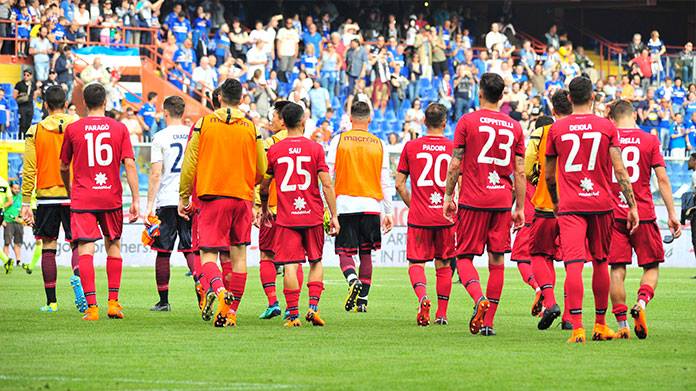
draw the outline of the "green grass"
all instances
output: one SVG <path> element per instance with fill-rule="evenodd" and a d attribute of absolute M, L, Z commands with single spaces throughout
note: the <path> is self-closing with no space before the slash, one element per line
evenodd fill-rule
<path fill-rule="evenodd" d="M 108 320 L 103 305 L 100 322 L 82 322 L 73 306 L 66 269 L 59 269 L 59 313 L 43 315 L 37 311 L 44 299 L 40 270 L 29 276 L 16 269 L 11 275 L 0 275 L 0 389 L 203 389 L 265 389 L 282 388 L 305 389 L 539 389 L 694 389 L 696 385 L 696 317 L 694 269 L 666 269 L 661 272 L 660 286 L 648 309 L 650 336 L 645 340 L 590 342 L 583 346 L 564 343 L 569 334 L 555 327 L 542 333 L 536 329 L 536 321 L 528 314 L 533 294 L 514 269 L 506 269 L 506 283 L 496 321 L 497 337 L 491 338 L 470 335 L 467 325 L 472 303 L 461 285 L 455 284 L 450 303 L 449 326 L 416 327 L 415 323 L 416 301 L 405 269 L 376 268 L 368 314 L 346 313 L 342 310 L 345 286 L 338 268 L 328 269 L 321 308 L 328 325 L 322 328 L 283 329 L 280 320 L 261 321 L 256 318 L 266 304 L 258 279 L 258 269 L 251 269 L 237 329 L 216 329 L 200 320 L 194 301 L 192 284 L 180 267 L 172 271 L 171 292 L 172 313 L 151 313 L 148 308 L 157 300 L 152 268 L 129 268 L 125 270 L 121 294 L 126 320 Z M 641 271 L 633 269 L 627 274 L 628 301 L 633 302 Z M 591 329 L 593 316 L 591 292 L 586 278 L 585 326 Z M 99 302 L 106 304 L 105 271 L 97 271 Z M 433 268 L 428 269 L 430 297 L 435 297 Z M 301 299 L 302 308 L 306 307 L 306 288 Z"/>

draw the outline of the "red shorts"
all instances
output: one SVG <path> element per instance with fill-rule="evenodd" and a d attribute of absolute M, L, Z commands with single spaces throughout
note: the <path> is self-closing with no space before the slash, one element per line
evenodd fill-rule
<path fill-rule="evenodd" d="M 321 261 L 323 252 L 324 242 L 324 230 L 322 225 L 304 228 L 294 228 L 275 225 L 274 234 L 274 247 L 277 251 L 275 253 L 274 263 L 280 264 L 299 263 L 303 263 L 306 261 L 313 263 Z"/>
<path fill-rule="evenodd" d="M 613 221 L 613 217 L 611 213 L 604 213 L 602 214 L 572 214 L 562 215 L 558 217 L 558 222 L 560 233 L 561 244 L 563 251 L 563 261 L 566 263 L 592 261 L 593 260 L 606 260 L 609 254 Z"/>
<path fill-rule="evenodd" d="M 524 263 L 531 263 L 530 247 L 531 243 L 531 232 L 532 228 L 531 225 L 524 224 L 526 225 L 517 232 L 512 248 L 511 261 L 515 262 Z"/>
<path fill-rule="evenodd" d="M 560 252 L 559 230 L 558 221 L 554 214 L 550 212 L 547 213 L 537 212 L 534 217 L 531 228 L 531 232 L 530 255 L 541 255 L 557 259 L 561 259 Z"/>
<path fill-rule="evenodd" d="M 93 242 L 102 239 L 102 237 L 107 238 L 113 241 L 121 238 L 123 227 L 123 209 L 109 211 L 81 212 L 71 211 L 71 228 L 73 241 L 80 242 Z"/>
<path fill-rule="evenodd" d="M 275 221 L 275 217 L 276 216 L 272 215 L 272 220 L 270 226 L 263 224 L 260 225 L 259 230 L 259 250 L 266 252 L 274 253 L 274 247 Z"/>
<path fill-rule="evenodd" d="M 456 250 L 457 257 L 468 257 L 482 255 L 486 247 L 489 252 L 502 254 L 510 252 L 512 219 L 510 211 L 478 210 L 472 209 L 460 208 L 458 211 L 458 218 L 456 232 L 457 241 Z"/>
<path fill-rule="evenodd" d="M 222 251 L 229 251 L 229 246 L 245 245 L 249 245 L 251 241 L 251 228 L 253 216 L 252 207 L 252 202 L 236 198 L 220 198 L 212 200 L 200 200 L 200 211 L 198 224 L 199 236 L 199 248 L 203 250 Z"/>
<path fill-rule="evenodd" d="M 611 246 L 609 256 L 609 264 L 632 264 L 632 250 L 634 250 L 638 259 L 638 265 L 642 267 L 646 265 L 664 262 L 664 250 L 661 236 L 658 225 L 655 221 L 645 222 L 641 222 L 632 236 L 626 228 L 626 220 L 616 220 L 613 225 Z"/>
<path fill-rule="evenodd" d="M 451 260 L 455 258 L 455 226 L 426 228 L 409 226 L 407 232 L 407 258 L 409 262 L 420 263 L 432 261 L 434 259 L 447 260 Z"/>

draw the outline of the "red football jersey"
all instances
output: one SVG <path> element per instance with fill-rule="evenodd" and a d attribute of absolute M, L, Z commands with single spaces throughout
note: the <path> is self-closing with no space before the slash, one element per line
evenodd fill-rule
<path fill-rule="evenodd" d="M 464 149 L 461 166 L 462 179 L 459 200 L 461 206 L 479 209 L 500 210 L 510 210 L 512 206 L 512 176 L 515 165 L 515 156 L 524 157 L 525 149 L 522 129 L 518 122 L 512 119 L 508 115 L 495 111 L 483 109 L 462 116 L 457 125 L 454 140 L 454 147 Z"/>
<path fill-rule="evenodd" d="M 453 144 L 450 140 L 443 136 L 426 136 L 406 143 L 400 157 L 398 171 L 411 177 L 411 203 L 408 218 L 408 225 L 416 227 L 436 227 L 451 226 L 452 224 L 444 218 L 442 211 L 448 166 L 451 159 Z"/>
<path fill-rule="evenodd" d="M 638 129 L 619 129 L 619 142 L 622 149 L 622 158 L 630 179 L 637 204 L 640 221 L 648 221 L 656 219 L 655 209 L 652 194 L 650 187 L 651 170 L 656 167 L 666 167 L 661 151 L 659 140 L 655 136 Z M 614 217 L 618 219 L 627 219 L 628 206 L 614 175 L 612 175 L 612 183 L 611 187 L 613 195 Z"/>
<path fill-rule="evenodd" d="M 566 117 L 555 122 L 549 130 L 546 155 L 550 157 L 557 157 L 557 176 L 559 200 L 559 213 L 587 213 L 608 212 L 612 210 L 612 201 L 610 184 L 612 175 L 612 165 L 609 153 L 610 147 L 619 146 L 617 129 L 610 120 L 591 114 L 579 114 Z"/>
<path fill-rule="evenodd" d="M 134 158 L 134 154 L 127 128 L 122 123 L 106 117 L 86 117 L 71 124 L 66 128 L 61 153 L 61 161 L 66 164 L 72 163 L 73 175 L 71 195 L 71 209 L 81 211 L 115 210 L 122 208 L 122 188 L 120 178 L 120 169 L 122 161 L 127 158 Z"/>
<path fill-rule="evenodd" d="M 318 177 L 319 172 L 329 172 L 322 146 L 315 142 L 304 137 L 290 137 L 272 145 L 267 154 L 268 160 L 267 173 L 275 177 L 276 187 L 278 198 L 278 207 L 276 224 L 287 227 L 310 227 L 323 224 L 324 205 L 320 193 Z"/>

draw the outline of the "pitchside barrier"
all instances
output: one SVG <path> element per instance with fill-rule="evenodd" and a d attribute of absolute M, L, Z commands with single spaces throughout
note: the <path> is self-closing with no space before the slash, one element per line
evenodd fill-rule
<path fill-rule="evenodd" d="M 394 230 L 382 237 L 382 250 L 376 252 L 375 262 L 376 266 L 393 267 L 407 265 L 406 254 L 406 242 L 408 209 L 401 200 L 395 200 Z M 142 223 L 125 224 L 122 239 L 122 252 L 125 266 L 154 266 L 155 253 L 141 243 L 141 235 L 144 227 Z M 691 239 L 691 229 L 687 222 L 682 237 L 665 246 L 666 257 L 665 266 L 674 267 L 696 267 Z M 138 144 L 134 147 L 139 176 L 141 213 L 145 212 L 150 153 L 149 144 Z M 682 159 L 668 159 L 667 164 L 675 195 L 675 201 L 679 200 L 681 193 L 690 189 L 690 172 L 686 170 L 685 163 Z M 24 262 L 29 262 L 35 247 L 35 242 L 30 228 L 26 227 L 21 257 Z M 254 226 L 252 230 L 252 243 L 248 248 L 248 265 L 257 266 L 259 262 L 258 231 Z M 334 243 L 333 238 L 326 236 L 324 248 L 324 265 L 329 266 L 338 266 L 338 258 L 334 253 Z M 57 256 L 58 264 L 66 266 L 70 265 L 70 246 L 60 238 Z M 666 222 L 667 213 L 665 206 L 657 205 L 658 223 L 663 236 L 669 234 Z M 386 149 L 390 156 L 393 175 L 395 175 L 401 148 L 397 146 L 390 146 Z M 95 262 L 100 265 L 105 264 L 106 255 L 102 241 L 98 241 L 96 248 Z M 186 266 L 185 258 L 177 252 L 172 258 L 173 265 Z M 124 194 L 124 215 L 127 215 L 127 209 L 130 205 L 130 194 Z M 475 257 L 475 265 L 485 266 L 487 261 L 485 257 Z M 14 170 L 21 173 L 21 167 L 10 164 L 10 179 Z M 5 145 L 5 160 L 7 152 L 17 155 L 17 149 L 8 150 L 9 145 Z M 122 179 L 124 192 L 129 192 L 123 172 Z M 0 164 L 3 160 L 3 148 L 0 142 Z M 514 267 L 507 254 L 506 265 Z"/>

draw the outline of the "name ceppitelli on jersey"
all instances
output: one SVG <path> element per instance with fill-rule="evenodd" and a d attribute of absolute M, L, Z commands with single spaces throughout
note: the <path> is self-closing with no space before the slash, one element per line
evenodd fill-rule
<path fill-rule="evenodd" d="M 623 137 L 625 138 L 620 138 L 620 144 L 641 144 L 640 138 L 636 137 Z"/>
<path fill-rule="evenodd" d="M 377 139 L 372 137 L 360 136 L 347 135 L 343 137 L 343 140 L 349 141 L 360 142 L 365 142 L 377 144 L 381 142 Z"/>
<path fill-rule="evenodd" d="M 508 128 L 513 128 L 513 123 L 508 121 L 493 118 L 485 117 L 480 117 L 480 123 L 497 125 L 500 126 Z"/>
<path fill-rule="evenodd" d="M 422 149 L 423 151 L 440 152 L 445 152 L 446 150 L 446 146 L 444 145 L 432 145 L 424 144 L 422 145 Z"/>
<path fill-rule="evenodd" d="M 107 124 L 99 124 L 97 125 L 85 125 L 84 129 L 86 130 L 84 131 L 105 131 L 110 129 L 109 125 Z"/>
<path fill-rule="evenodd" d="M 573 124 L 568 126 L 569 131 L 580 131 L 591 130 L 593 129 L 591 124 Z"/>

